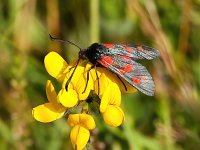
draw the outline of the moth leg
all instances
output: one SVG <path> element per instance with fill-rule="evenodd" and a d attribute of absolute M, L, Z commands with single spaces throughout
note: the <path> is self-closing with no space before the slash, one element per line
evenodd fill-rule
<path fill-rule="evenodd" d="M 71 75 L 67 81 L 65 87 L 66 91 L 68 91 L 68 89 L 69 83 L 70 83 L 73 76 L 77 67 L 79 63 L 80 59 L 78 59 L 77 64 L 75 66 L 73 71 Z"/>
<path fill-rule="evenodd" d="M 75 65 L 73 66 L 71 66 L 67 72 L 68 73 L 74 68 L 77 66 Z M 79 61 L 79 65 L 83 64 L 84 62 L 85 61 L 81 61 L 80 63 Z"/>
<path fill-rule="evenodd" d="M 83 94 L 86 90 L 89 80 L 89 73 L 91 69 L 91 67 L 87 72 L 87 74 L 86 85 L 82 93 Z"/>
<path fill-rule="evenodd" d="M 90 70 L 94 68 L 95 69 L 95 73 L 97 78 L 98 86 L 98 96 L 100 92 L 100 86 L 99 79 L 96 67 L 97 67 L 97 64 L 93 65 L 92 65 L 88 71 L 87 74 L 86 85 L 83 92 L 82 91 L 82 95 L 86 90 L 88 85 L 89 79 L 89 74 Z"/>
<path fill-rule="evenodd" d="M 94 65 L 93 64 L 87 72 L 87 74 L 86 85 L 82 93 L 83 94 L 85 92 L 88 85 L 89 79 L 89 74 L 90 70 L 94 68 L 96 66 Z"/>
<path fill-rule="evenodd" d="M 98 93 L 97 91 L 98 95 L 99 97 L 100 90 L 100 86 L 98 74 L 96 68 L 96 64 L 95 66 L 95 71 L 97 79 L 98 85 Z"/>
<path fill-rule="evenodd" d="M 125 84 L 119 76 L 117 74 L 118 79 L 120 80 L 124 87 L 127 92 L 127 88 Z"/>

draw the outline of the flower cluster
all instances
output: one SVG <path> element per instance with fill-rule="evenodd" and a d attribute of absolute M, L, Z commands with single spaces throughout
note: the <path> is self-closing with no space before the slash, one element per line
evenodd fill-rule
<path fill-rule="evenodd" d="M 86 64 L 82 61 L 75 67 L 76 62 L 71 64 L 67 64 L 65 60 L 58 54 L 54 52 L 49 52 L 46 56 L 44 60 L 45 67 L 48 73 L 58 81 L 62 85 L 60 90 L 57 94 L 53 85 L 50 80 L 47 81 L 46 86 L 46 93 L 48 102 L 33 108 L 32 113 L 33 117 L 37 120 L 41 122 L 46 123 L 51 122 L 60 118 L 63 116 L 67 116 L 67 123 L 74 128 L 72 128 L 70 136 L 72 144 L 74 148 L 80 150 L 84 148 L 88 141 L 90 136 L 90 130 L 94 129 L 96 125 L 93 117 L 92 116 L 93 112 L 90 111 L 93 110 L 89 108 L 91 101 L 95 101 L 98 105 L 98 110 L 102 115 L 105 123 L 113 127 L 119 126 L 123 123 L 125 119 L 123 111 L 121 107 L 121 92 L 126 93 L 131 93 L 137 90 L 121 79 L 120 80 L 117 76 L 106 69 L 101 67 L 93 68 L 91 63 Z M 72 112 L 71 109 L 76 110 L 76 112 Z"/>

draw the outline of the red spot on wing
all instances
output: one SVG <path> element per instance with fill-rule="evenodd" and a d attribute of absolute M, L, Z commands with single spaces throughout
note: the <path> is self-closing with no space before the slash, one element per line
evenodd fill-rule
<path fill-rule="evenodd" d="M 99 60 L 99 64 L 100 62 L 104 67 L 108 67 L 108 64 L 113 65 L 113 59 L 111 57 L 107 56 L 105 56 L 101 57 L 101 59 Z"/>
<path fill-rule="evenodd" d="M 137 46 L 138 51 L 139 50 L 143 50 L 142 46 Z"/>
<path fill-rule="evenodd" d="M 128 52 L 133 53 L 134 52 L 132 48 L 128 47 L 126 47 L 126 49 Z"/>
<path fill-rule="evenodd" d="M 132 58 L 126 55 L 122 55 L 123 58 L 128 60 L 132 60 L 130 59 Z"/>
<path fill-rule="evenodd" d="M 131 64 L 127 64 L 123 69 L 119 69 L 119 73 L 122 74 L 124 74 L 128 72 L 131 72 L 132 68 L 132 65 Z"/>
<path fill-rule="evenodd" d="M 125 72 L 131 72 L 132 68 L 132 65 L 131 64 L 127 64 L 124 69 Z"/>
<path fill-rule="evenodd" d="M 134 51 L 132 48 L 127 46 L 128 45 L 122 44 L 122 46 L 124 46 L 126 50 L 127 51 L 131 53 L 135 52 Z"/>
<path fill-rule="evenodd" d="M 140 79 L 136 77 L 137 78 L 133 78 L 133 83 L 136 85 L 140 84 Z"/>
<path fill-rule="evenodd" d="M 99 63 L 105 67 L 106 67 L 107 69 L 108 65 L 105 61 L 101 60 L 99 60 Z"/>
<path fill-rule="evenodd" d="M 101 59 L 105 60 L 108 64 L 112 65 L 113 63 L 113 59 L 111 57 L 107 56 L 103 56 Z"/>
<path fill-rule="evenodd" d="M 103 44 L 105 47 L 110 48 L 114 48 L 114 44 Z"/>
<path fill-rule="evenodd" d="M 123 69 L 119 69 L 119 73 L 121 74 L 125 74 L 126 73 Z"/>

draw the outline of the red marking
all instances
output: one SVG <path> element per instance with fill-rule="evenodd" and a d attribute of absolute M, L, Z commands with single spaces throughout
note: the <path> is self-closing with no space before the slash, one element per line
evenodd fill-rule
<path fill-rule="evenodd" d="M 137 46 L 138 51 L 139 50 L 143 50 L 144 49 L 140 46 Z"/>
<path fill-rule="evenodd" d="M 128 47 L 126 47 L 126 49 L 128 52 L 133 53 L 134 52 L 132 48 Z"/>
<path fill-rule="evenodd" d="M 103 56 L 101 59 L 105 60 L 108 64 L 112 65 L 113 63 L 113 59 L 111 57 L 107 56 Z"/>
<path fill-rule="evenodd" d="M 131 64 L 127 64 L 123 70 L 126 72 L 131 72 L 132 68 L 132 65 Z"/>
<path fill-rule="evenodd" d="M 99 63 L 105 67 L 106 67 L 107 69 L 108 65 L 105 61 L 101 60 L 99 60 Z"/>
<path fill-rule="evenodd" d="M 140 79 L 138 78 L 134 78 L 133 81 L 134 84 L 137 85 L 140 83 Z"/>
<path fill-rule="evenodd" d="M 121 74 L 125 74 L 126 73 L 123 69 L 119 69 L 119 73 Z"/>
<path fill-rule="evenodd" d="M 113 59 L 111 57 L 107 56 L 104 56 L 100 58 L 102 59 L 98 61 L 105 67 L 108 67 L 108 64 L 112 65 L 113 63 Z"/>
<path fill-rule="evenodd" d="M 110 48 L 114 48 L 114 44 L 103 44 L 105 47 Z"/>
<path fill-rule="evenodd" d="M 134 52 L 132 48 L 127 46 L 128 45 L 122 44 L 121 45 L 125 47 L 126 51 L 131 52 L 129 53 L 133 53 Z"/>
<path fill-rule="evenodd" d="M 128 60 L 132 60 L 130 59 L 132 58 L 126 55 L 122 55 L 123 58 Z"/>
<path fill-rule="evenodd" d="M 119 69 L 119 73 L 122 74 L 124 74 L 128 72 L 131 72 L 132 68 L 132 65 L 131 64 L 127 64 L 124 68 L 125 69 Z"/>

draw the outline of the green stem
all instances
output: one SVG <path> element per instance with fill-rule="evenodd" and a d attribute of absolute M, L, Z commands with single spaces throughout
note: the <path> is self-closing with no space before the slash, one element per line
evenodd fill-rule
<path fill-rule="evenodd" d="M 163 97 L 162 97 L 160 101 L 161 112 L 161 116 L 163 120 L 164 126 L 165 127 L 164 134 L 166 138 L 166 140 L 167 150 L 173 150 L 173 146 L 172 131 L 171 123 L 170 110 L 170 103 L 168 99 L 169 98 Z"/>
<path fill-rule="evenodd" d="M 90 43 L 99 42 L 99 0 L 91 0 L 90 3 Z"/>

